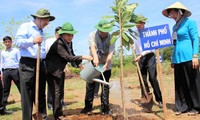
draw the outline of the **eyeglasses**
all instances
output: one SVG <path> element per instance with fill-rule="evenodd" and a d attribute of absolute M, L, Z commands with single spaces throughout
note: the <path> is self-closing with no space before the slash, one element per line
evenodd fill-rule
<path fill-rule="evenodd" d="M 172 15 L 170 12 L 168 17 L 172 18 L 173 17 L 173 13 Z"/>
<path fill-rule="evenodd" d="M 50 18 L 46 18 L 42 20 L 46 21 L 44 22 L 50 22 Z"/>
<path fill-rule="evenodd" d="M 172 18 L 173 16 L 173 10 L 171 10 L 167 13 L 169 13 L 168 17 Z"/>

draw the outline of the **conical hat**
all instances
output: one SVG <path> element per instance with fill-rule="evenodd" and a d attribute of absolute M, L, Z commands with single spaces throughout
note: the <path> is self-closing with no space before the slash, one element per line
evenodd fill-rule
<path fill-rule="evenodd" d="M 162 11 L 162 14 L 167 17 L 169 17 L 169 12 L 168 14 L 167 10 L 172 9 L 180 9 L 185 10 L 184 16 L 185 15 L 187 17 L 189 17 L 191 15 L 191 11 L 190 13 L 189 9 L 187 9 L 184 5 L 179 2 L 176 2 L 174 3 Z"/>

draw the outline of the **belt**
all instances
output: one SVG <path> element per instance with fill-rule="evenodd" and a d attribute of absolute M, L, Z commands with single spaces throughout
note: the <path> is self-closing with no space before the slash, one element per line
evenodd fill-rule
<path fill-rule="evenodd" d="M 18 70 L 18 68 L 4 68 L 1 70 L 6 71 Z"/>
<path fill-rule="evenodd" d="M 21 57 L 22 62 L 24 60 L 25 61 L 29 61 L 36 62 L 37 60 L 37 58 L 24 57 Z M 40 59 L 40 62 L 44 62 L 46 60 L 44 59 Z"/>
<path fill-rule="evenodd" d="M 154 55 L 154 53 L 152 52 L 150 52 L 145 55 L 143 56 L 147 56 Z"/>

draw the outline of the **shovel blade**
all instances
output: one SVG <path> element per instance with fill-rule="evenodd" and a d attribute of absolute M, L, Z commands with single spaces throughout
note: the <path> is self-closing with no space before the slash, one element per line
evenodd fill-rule
<path fill-rule="evenodd" d="M 141 99 L 141 105 L 143 108 L 145 112 L 150 112 L 153 106 L 153 97 L 152 93 L 148 94 L 147 96 L 143 96 Z"/>
<path fill-rule="evenodd" d="M 43 120 L 43 119 L 42 115 L 38 113 L 38 115 L 37 117 L 37 113 L 36 113 L 32 115 L 33 119 L 36 120 Z"/>

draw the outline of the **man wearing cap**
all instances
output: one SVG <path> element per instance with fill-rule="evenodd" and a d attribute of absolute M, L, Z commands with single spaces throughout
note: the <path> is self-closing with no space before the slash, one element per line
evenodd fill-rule
<path fill-rule="evenodd" d="M 35 19 L 33 21 L 27 22 L 22 24 L 19 28 L 15 37 L 15 45 L 20 48 L 20 53 L 21 57 L 19 65 L 20 80 L 21 95 L 22 115 L 22 119 L 25 120 L 32 120 L 32 116 L 33 104 L 35 100 L 35 92 L 36 72 L 37 51 L 39 44 L 41 47 L 40 56 L 40 60 L 39 81 L 39 93 L 38 91 L 39 97 L 39 105 L 38 107 L 40 115 L 45 119 L 46 119 L 46 100 L 45 96 L 46 76 L 46 72 L 45 67 L 44 60 L 46 56 L 45 47 L 43 28 L 49 24 L 49 22 L 54 20 L 56 18 L 53 16 L 51 16 L 49 10 L 42 8 L 36 12 L 36 14 L 35 14 L 30 15 Z"/>
<path fill-rule="evenodd" d="M 71 23 L 67 22 L 65 23 L 64 23 L 62 27 L 58 32 L 58 33 L 60 36 L 53 44 L 52 46 L 51 46 L 46 58 L 47 68 L 47 80 L 49 85 L 53 100 L 53 113 L 56 120 L 66 120 L 65 115 L 63 115 L 62 106 L 60 100 L 62 96 L 61 92 L 62 92 L 61 88 L 64 80 L 65 79 L 64 68 L 65 70 L 65 65 L 69 62 L 78 62 L 79 64 L 81 63 L 83 59 L 88 60 L 92 60 L 92 57 L 90 56 L 75 56 L 71 53 L 73 53 L 73 49 L 71 49 L 70 45 L 72 41 L 74 34 L 78 33 L 77 32 L 73 27 Z"/>
<path fill-rule="evenodd" d="M 59 37 L 58 31 L 61 29 L 61 26 L 59 26 L 55 28 L 55 36 L 52 38 L 46 40 L 45 48 L 46 52 L 47 54 L 49 50 L 52 45 Z M 52 110 L 53 108 L 52 102 L 53 104 L 52 96 L 49 89 L 50 89 L 48 86 L 47 93 L 47 105 L 49 110 Z M 63 99 L 64 101 L 64 82 L 63 84 L 62 93 L 63 95 L 61 99 L 61 102 L 64 103 Z"/>
<path fill-rule="evenodd" d="M 137 56 L 135 60 L 135 62 L 138 62 L 142 76 L 145 86 L 147 92 L 150 93 L 150 91 L 147 80 L 147 72 L 149 76 L 149 82 L 151 83 L 151 87 L 152 86 L 156 101 L 158 102 L 158 105 L 161 109 L 162 107 L 162 97 L 159 85 L 157 78 L 156 62 L 155 53 L 154 55 L 155 50 L 149 50 L 143 51 L 142 48 L 141 41 L 139 37 L 140 36 L 135 36 L 137 37 L 133 38 L 134 42 L 134 47 L 136 51 Z M 139 35 L 139 31 L 143 29 L 144 29 L 145 24 L 147 20 L 143 15 L 133 15 L 131 21 L 132 22 L 136 23 L 136 27 L 138 29 L 134 31 Z M 142 90 L 141 88 L 142 97 L 144 97 L 144 93 L 143 88 Z M 142 88 L 142 84 L 141 87 Z"/>
<path fill-rule="evenodd" d="M 105 77 L 106 82 L 110 82 L 109 81 L 111 74 L 111 63 L 112 57 L 114 53 L 115 48 L 115 44 L 111 45 L 110 44 L 111 35 L 108 33 L 112 31 L 113 27 L 113 25 L 107 21 L 105 20 L 100 20 L 98 24 L 94 27 L 96 27 L 97 31 L 91 32 L 89 36 L 89 45 L 90 53 L 93 57 L 93 63 L 95 67 L 98 67 L 99 64 L 103 64 L 103 70 L 104 70 L 103 74 Z M 92 111 L 93 101 L 94 98 L 95 82 L 91 83 L 86 83 L 86 90 L 85 101 L 85 105 L 84 109 L 82 109 L 81 113 L 87 113 Z M 110 114 L 109 101 L 109 86 L 107 85 L 102 85 L 101 102 L 101 110 L 102 114 Z M 103 76 L 101 75 L 96 78 L 103 80 Z"/>
<path fill-rule="evenodd" d="M 174 114 L 179 115 L 182 113 L 188 112 L 188 115 L 195 115 L 199 113 L 200 109 L 200 80 L 198 55 L 199 53 L 199 39 L 197 27 L 196 23 L 193 19 L 189 18 L 188 18 L 191 14 L 191 13 L 184 5 L 179 2 L 176 2 L 171 5 L 162 11 L 162 13 L 164 16 L 175 20 L 176 24 L 173 27 L 173 33 L 172 35 L 174 47 L 172 56 L 171 67 L 174 68 L 175 91 L 175 102 L 176 110 L 177 110 Z"/>

